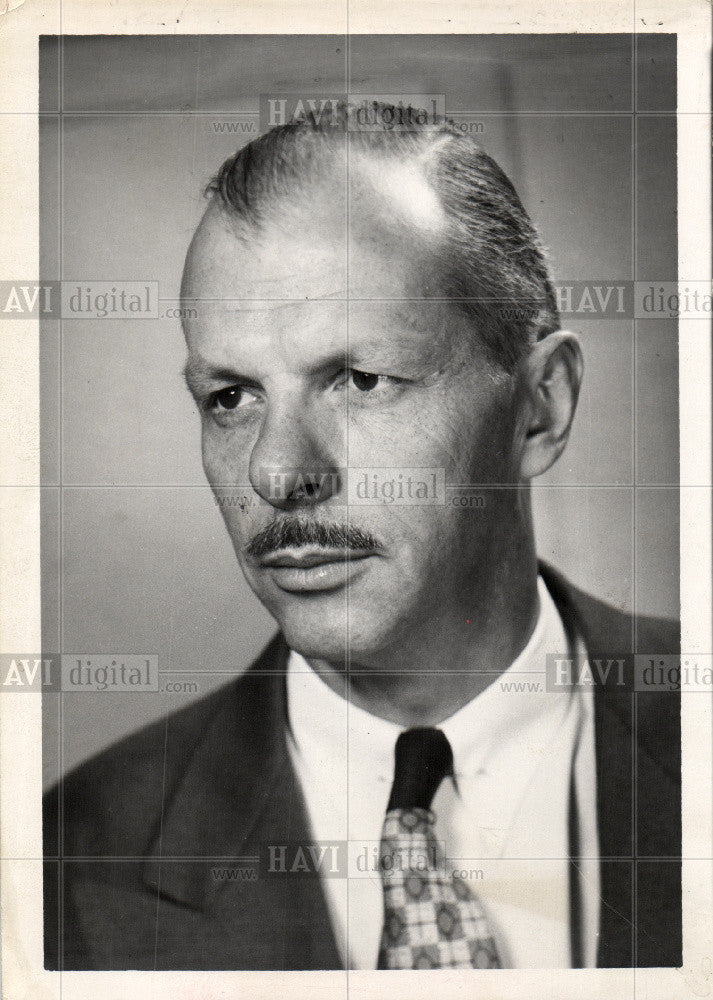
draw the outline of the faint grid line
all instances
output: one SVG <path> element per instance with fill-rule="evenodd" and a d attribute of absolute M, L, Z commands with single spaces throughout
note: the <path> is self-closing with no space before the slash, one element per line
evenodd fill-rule
<path fill-rule="evenodd" d="M 634 481 L 632 500 L 632 635 L 633 649 L 636 649 L 637 631 L 637 505 L 638 492 L 637 487 L 639 469 L 637 447 L 637 322 L 634 316 L 632 324 L 632 476 Z M 636 120 L 638 95 L 637 91 L 638 57 L 636 22 L 636 0 L 632 0 L 633 28 L 631 42 L 631 82 L 632 86 L 631 103 L 633 114 L 631 121 L 631 178 L 632 276 L 635 282 L 637 274 L 637 125 Z M 638 845 L 637 814 L 637 697 L 635 693 L 631 697 L 632 729 L 632 786 L 631 800 L 632 828 L 632 852 L 635 858 Z M 632 967 L 636 970 L 638 948 L 637 920 L 638 912 L 637 883 L 638 869 L 635 860 L 632 865 Z M 637 988 L 636 971 L 633 971 L 633 992 L 635 1000 Z"/>
<path fill-rule="evenodd" d="M 0 484 L 0 489 L 21 490 L 87 490 L 119 491 L 124 490 L 202 490 L 208 492 L 214 489 L 229 490 L 253 490 L 252 484 L 227 483 L 211 485 L 196 483 L 59 483 L 34 483 Z M 609 490 L 632 491 L 635 487 L 639 490 L 673 490 L 677 492 L 684 489 L 703 490 L 711 490 L 711 484 L 650 483 L 638 485 L 632 482 L 610 483 L 533 483 L 529 484 L 531 490 Z M 496 485 L 471 482 L 470 483 L 446 484 L 445 488 L 449 490 L 457 490 L 461 489 L 487 491 L 522 490 L 522 484 L 502 484 Z M 362 506 L 409 506 L 394 504 L 365 504 Z M 373 468 L 385 468 L 377 466 Z"/>
<path fill-rule="evenodd" d="M 64 864 L 83 863 L 140 863 L 153 862 L 157 860 L 154 855 L 119 855 L 61 856 L 44 855 L 40 857 L 25 856 L 17 857 L 3 857 L 4 861 L 35 863 L 49 860 Z M 235 856 L 177 855 L 175 856 L 162 856 L 159 861 L 179 864 L 189 862 L 204 862 L 208 865 L 218 862 L 259 863 L 261 856 Z M 548 862 L 571 861 L 571 856 L 558 857 L 553 855 L 530 857 L 519 855 L 513 857 L 500 855 L 496 858 L 478 857 L 453 857 L 447 856 L 447 860 L 486 864 L 490 862 L 499 864 L 503 861 L 516 863 L 537 861 Z M 681 859 L 677 857 L 648 855 L 637 857 L 633 855 L 601 855 L 581 858 L 585 861 L 594 861 L 599 857 L 602 861 L 630 864 L 638 860 L 650 862 L 680 864 Z M 350 844 L 372 843 L 369 838 L 353 838 L 345 841 Z M 685 860 L 702 861 L 713 860 L 712 856 L 692 857 L 687 855 Z M 335 842 L 341 838 L 334 838 Z"/>
<path fill-rule="evenodd" d="M 380 296 L 372 295 L 359 297 L 348 295 L 342 296 L 330 295 L 318 298 L 265 296 L 259 298 L 240 296 L 202 297 L 193 296 L 188 300 L 192 303 L 226 303 L 243 302 L 258 303 L 273 302 L 303 304 L 307 301 L 320 304 L 328 304 L 338 302 L 366 302 L 370 303 L 383 302 L 454 303 L 474 302 L 480 304 L 484 303 L 529 305 L 533 300 L 525 297 L 481 296 L 448 296 L 422 295 L 400 296 L 396 295 Z M 580 316 L 584 320 L 602 322 L 623 322 L 628 318 L 619 314 L 613 318 L 597 314 L 584 313 Z M 615 282 L 628 279 L 613 278 L 577 279 L 566 279 L 574 283 L 600 282 L 606 280 Z M 651 284 L 678 280 L 674 278 L 659 277 L 642 283 Z M 180 296 L 167 297 L 158 297 L 158 302 L 182 302 Z M 710 280 L 707 276 L 701 279 L 688 278 L 691 282 L 698 280 L 706 282 Z M 676 318 L 668 315 L 662 322 L 667 322 Z M 704 322 L 709 322 L 708 318 L 692 317 Z M 567 284 L 562 279 L 557 284 Z M 77 316 L 75 321 L 79 321 L 82 316 Z"/>
<path fill-rule="evenodd" d="M 132 110 L 110 111 L 105 109 L 87 110 L 76 109 L 57 111 L 1 111 L 1 116 L 57 117 L 61 115 L 67 118 L 80 117 L 216 117 L 246 117 L 259 118 L 259 111 L 218 110 L 200 109 L 176 110 Z M 457 109 L 447 111 L 447 117 L 547 117 L 612 117 L 616 118 L 633 117 L 633 112 L 629 110 L 613 110 L 609 111 L 581 110 L 559 111 L 553 110 L 516 111 L 480 110 L 474 111 Z M 672 117 L 680 115 L 707 117 L 707 112 L 671 110 L 639 110 L 636 115 L 643 117 Z"/>
<path fill-rule="evenodd" d="M 64 274 L 63 213 L 64 209 L 63 187 L 64 183 L 64 119 L 61 115 L 58 123 L 59 145 L 58 186 L 57 196 L 58 202 L 58 267 L 61 281 Z M 58 540 L 59 558 L 57 578 L 58 602 L 58 637 L 61 648 L 63 642 L 63 599 L 64 535 L 63 531 L 64 513 L 62 488 L 58 493 Z M 58 473 L 60 485 L 63 480 L 63 323 L 60 317 L 58 329 L 58 378 L 59 382 L 58 415 Z M 58 735 L 60 772 L 63 776 L 59 789 L 59 820 L 61 825 L 59 833 L 59 844 L 60 854 L 64 855 L 64 812 L 65 808 L 64 789 L 64 696 L 60 694 L 59 701 L 60 723 Z M 58 874 L 60 938 L 58 952 L 58 960 L 60 991 L 60 1000 L 63 995 L 64 943 L 65 935 L 65 913 L 64 900 L 65 892 L 64 865 L 60 864 Z M 61 111 L 64 107 L 64 61 L 63 2 L 59 1 L 59 42 L 58 46 L 59 66 L 58 96 Z"/>
<path fill-rule="evenodd" d="M 347 834 L 350 829 L 350 750 L 349 740 L 350 726 L 351 690 L 350 685 L 351 673 L 350 612 L 350 580 L 348 577 L 345 594 L 346 604 L 346 648 L 345 652 L 347 705 L 346 718 L 346 808 Z M 345 251 L 347 298 L 351 290 L 349 249 L 350 233 L 350 191 L 349 187 L 350 149 L 349 136 L 347 132 L 345 144 L 346 154 L 346 215 L 345 222 L 346 230 Z M 352 964 L 350 922 L 350 900 L 349 883 L 347 880 L 346 892 L 345 939 L 343 945 L 345 950 L 344 963 L 346 974 L 346 984 L 347 1000 L 350 995 L 350 972 Z M 349 92 L 351 76 L 350 0 L 345 0 L 346 27 L 345 42 L 345 91 Z M 346 458 L 349 465 L 350 445 L 350 398 L 347 392 L 346 397 L 347 416 L 346 425 Z M 350 309 L 348 304 L 346 310 L 346 340 L 348 353 L 350 348 Z M 347 504 L 347 523 L 350 524 L 350 512 Z"/>
<path fill-rule="evenodd" d="M 162 852 L 162 841 L 164 817 L 164 808 L 166 789 L 166 775 L 168 731 L 169 726 L 168 717 L 166 713 L 164 724 L 164 737 L 163 760 L 162 781 L 161 808 L 159 825 L 158 842 L 159 858 L 161 858 Z M 157 966 L 159 915 L 162 870 L 160 862 L 158 866 L 157 887 L 154 945 L 154 970 Z"/>

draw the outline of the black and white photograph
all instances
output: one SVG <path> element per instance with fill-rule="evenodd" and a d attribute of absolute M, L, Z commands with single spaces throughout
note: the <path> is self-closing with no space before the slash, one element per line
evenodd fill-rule
<path fill-rule="evenodd" d="M 326 996 L 612 996 L 596 970 L 608 970 L 615 996 L 703 996 L 710 985 L 711 866 L 710 409 L 710 117 L 690 30 L 638 10 L 627 29 L 534 30 L 490 12 L 489 27 L 371 29 L 365 13 L 344 31 L 306 30 L 293 11 L 264 31 L 230 30 L 206 10 L 200 31 L 159 18 L 157 30 L 40 29 L 35 40 L 37 263 L 32 273 L 11 261 L 0 282 L 0 313 L 8 358 L 34 330 L 33 425 L 10 419 L 27 462 L 2 471 L 8 526 L 31 512 L 37 556 L 30 631 L 17 585 L 0 656 L 3 709 L 13 725 L 1 749 L 11 835 L 3 842 L 5 951 L 13 981 L 58 996 Z M 7 774 L 26 731 L 26 778 Z M 34 927 L 30 960 L 10 926 Z M 699 9 L 699 54 L 707 51 L 711 28 Z M 687 180 L 693 150 L 704 150 L 696 182 Z M 3 555 L 5 573 L 22 560 L 14 549 Z M 34 848 L 21 849 L 21 814 Z"/>

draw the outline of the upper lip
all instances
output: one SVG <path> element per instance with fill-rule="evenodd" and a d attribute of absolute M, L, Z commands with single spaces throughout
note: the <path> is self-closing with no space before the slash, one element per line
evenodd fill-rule
<path fill-rule="evenodd" d="M 261 557 L 258 562 L 264 566 L 275 567 L 308 568 L 323 564 L 363 558 L 372 554 L 374 550 L 343 548 L 321 548 L 313 546 L 307 546 L 300 548 L 291 548 L 278 550 Z"/>

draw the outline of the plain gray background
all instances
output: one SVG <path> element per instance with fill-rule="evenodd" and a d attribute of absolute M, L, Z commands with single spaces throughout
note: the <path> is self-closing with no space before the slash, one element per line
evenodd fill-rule
<path fill-rule="evenodd" d="M 163 309 L 175 308 L 185 250 L 204 207 L 202 189 L 221 162 L 252 135 L 219 130 L 224 121 L 256 124 L 260 93 L 445 93 L 447 114 L 484 125 L 478 139 L 509 174 L 549 249 L 555 281 L 676 281 L 676 146 L 675 37 L 658 35 L 404 36 L 351 36 L 349 88 L 345 88 L 346 43 L 344 36 L 69 37 L 43 40 L 40 53 L 41 276 L 80 281 L 158 280 Z M 199 687 L 193 694 L 46 694 L 44 734 L 46 782 L 126 733 L 203 694 L 244 669 L 276 626 L 245 585 L 200 465 L 199 419 L 182 383 L 183 343 L 178 319 L 46 322 L 42 330 L 43 644 L 45 652 L 158 654 L 163 681 L 189 680 Z M 587 371 L 575 427 L 566 454 L 534 490 L 539 552 L 583 588 L 627 610 L 678 616 L 678 371 L 676 322 L 601 319 L 570 323 L 582 337 Z"/>

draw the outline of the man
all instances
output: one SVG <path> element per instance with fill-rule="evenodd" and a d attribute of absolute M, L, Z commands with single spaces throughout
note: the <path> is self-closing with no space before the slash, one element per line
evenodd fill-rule
<path fill-rule="evenodd" d="M 280 624 L 280 633 L 249 671 L 232 685 L 111 748 L 70 776 L 46 801 L 46 853 L 64 860 L 46 867 L 46 963 L 67 968 L 258 969 L 647 966 L 681 964 L 680 733 L 677 702 L 671 695 L 632 692 L 632 653 L 674 654 L 678 636 L 666 623 L 630 618 L 580 593 L 536 559 L 528 483 L 553 465 L 566 445 L 583 372 L 577 337 L 561 330 L 539 240 L 512 186 L 494 161 L 447 124 L 385 134 L 356 131 L 353 112 L 343 108 L 336 121 L 298 120 L 267 133 L 223 164 L 188 253 L 181 292 L 194 309 L 186 321 L 187 382 L 201 413 L 204 469 L 217 498 L 249 487 L 253 504 L 221 506 L 236 555 L 250 586 Z M 485 498 L 476 509 L 447 502 L 464 485 Z M 578 678 L 585 663 L 595 688 L 564 682 L 562 671 Z"/>

